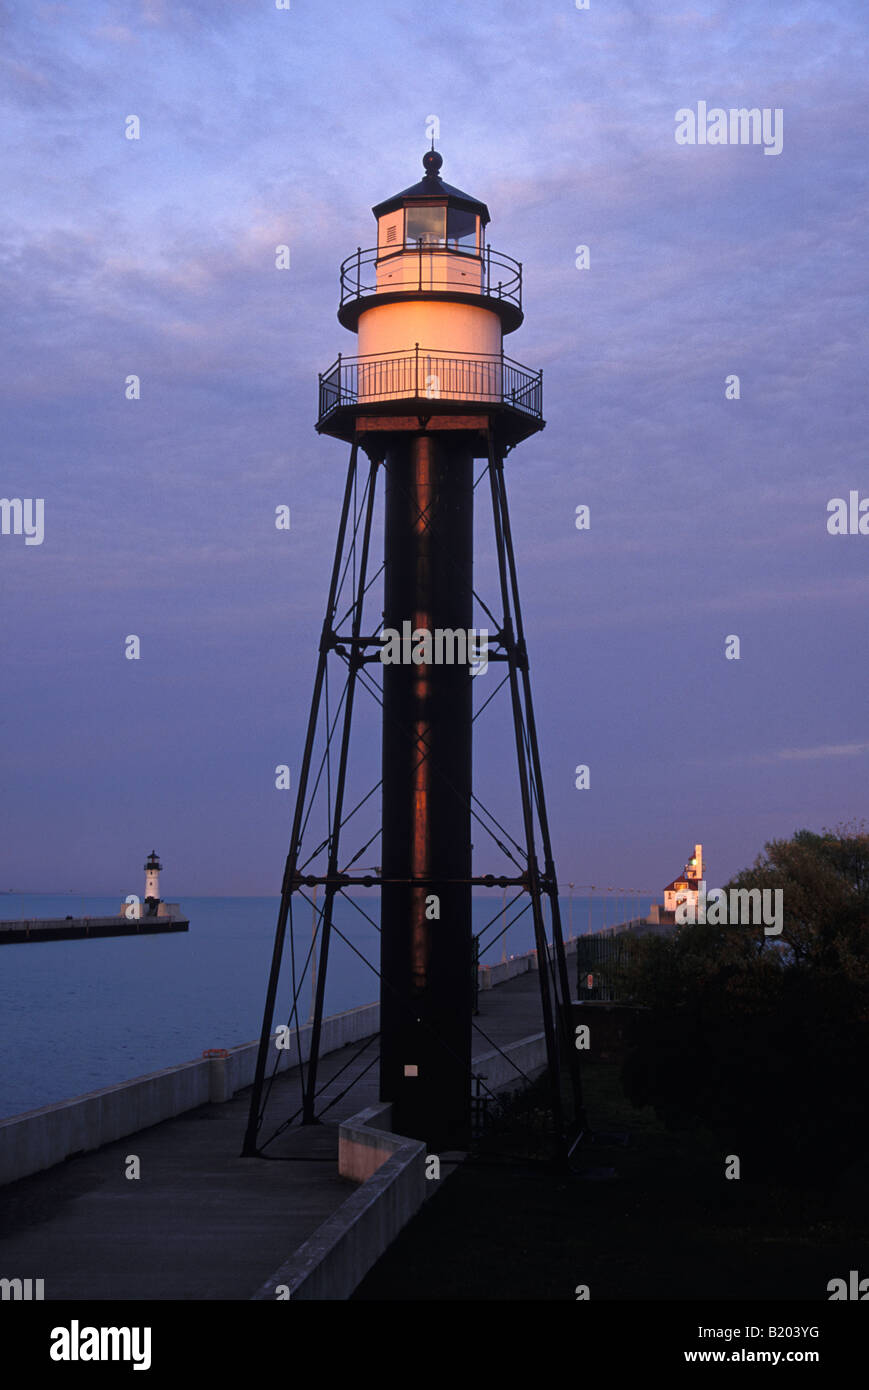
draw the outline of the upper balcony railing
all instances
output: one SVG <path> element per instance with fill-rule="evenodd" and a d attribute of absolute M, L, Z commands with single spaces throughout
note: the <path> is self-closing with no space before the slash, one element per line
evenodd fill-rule
<path fill-rule="evenodd" d="M 479 251 L 421 240 L 403 245 L 359 249 L 342 263 L 340 275 L 341 285 L 341 309 L 371 295 L 415 292 L 464 293 L 491 298 L 518 311 L 520 323 L 522 311 L 522 264 L 487 247 Z"/>
<path fill-rule="evenodd" d="M 340 408 L 404 400 L 506 406 L 526 417 L 542 421 L 542 371 L 532 371 L 504 355 L 446 354 L 417 346 L 408 351 L 339 358 L 319 379 L 318 425 L 322 425 Z"/>

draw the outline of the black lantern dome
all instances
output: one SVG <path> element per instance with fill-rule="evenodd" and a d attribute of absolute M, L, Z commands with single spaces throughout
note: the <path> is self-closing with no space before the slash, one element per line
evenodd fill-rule
<path fill-rule="evenodd" d="M 431 149 L 423 157 L 425 176 L 420 181 L 376 205 L 372 209 L 375 217 L 380 219 L 383 215 L 415 201 L 436 201 L 458 211 L 463 211 L 479 217 L 482 227 L 490 222 L 490 214 L 485 203 L 443 181 L 439 175 L 444 159 L 439 152 Z M 460 219 L 453 219 L 456 227 Z"/>

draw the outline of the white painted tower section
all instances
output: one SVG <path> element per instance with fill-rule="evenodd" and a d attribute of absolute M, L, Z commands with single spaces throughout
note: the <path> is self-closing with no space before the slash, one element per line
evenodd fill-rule
<path fill-rule="evenodd" d="M 159 900 L 160 896 L 160 876 L 161 866 L 155 852 L 152 852 L 145 866 L 145 884 L 144 899 L 151 898 Z"/>
<path fill-rule="evenodd" d="M 417 394 L 408 384 L 418 382 L 420 397 L 501 401 L 501 323 L 497 314 L 483 308 L 451 302 L 411 301 L 369 307 L 359 317 L 359 400 L 369 402 Z"/>

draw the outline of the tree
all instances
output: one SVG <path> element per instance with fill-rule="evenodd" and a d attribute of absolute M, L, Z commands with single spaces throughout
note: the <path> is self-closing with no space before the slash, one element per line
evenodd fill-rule
<path fill-rule="evenodd" d="M 622 1078 L 635 1105 L 652 1104 L 670 1127 L 704 1126 L 714 1131 L 743 1158 L 743 1172 L 825 1181 L 849 1164 L 869 1156 L 864 1096 L 869 1059 L 869 836 L 864 825 L 847 824 L 818 834 L 802 829 L 789 840 L 771 841 L 752 866 L 740 873 L 725 887 L 782 890 L 783 926 L 780 936 L 766 936 L 762 926 L 697 924 L 680 928 L 668 937 L 641 937 L 621 982 L 621 993 L 646 1007 L 638 1018 L 635 1045 L 626 1059 Z"/>

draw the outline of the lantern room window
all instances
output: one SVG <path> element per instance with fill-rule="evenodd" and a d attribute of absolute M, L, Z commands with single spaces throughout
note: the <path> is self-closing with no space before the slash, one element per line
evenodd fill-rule
<path fill-rule="evenodd" d="M 416 207 L 408 206 L 406 210 L 406 239 L 408 243 L 415 244 L 421 242 L 426 245 L 443 245 L 445 240 L 446 208 L 442 206 L 422 206 Z"/>
<path fill-rule="evenodd" d="M 478 218 L 474 212 L 458 208 L 449 208 L 447 216 L 447 239 L 450 249 L 472 253 L 477 251 L 477 226 Z"/>
<path fill-rule="evenodd" d="M 407 205 L 406 210 L 406 241 L 408 245 L 418 245 L 446 247 L 453 251 L 476 254 L 478 250 L 478 217 L 474 212 L 461 208 L 427 205 L 417 206 Z"/>

